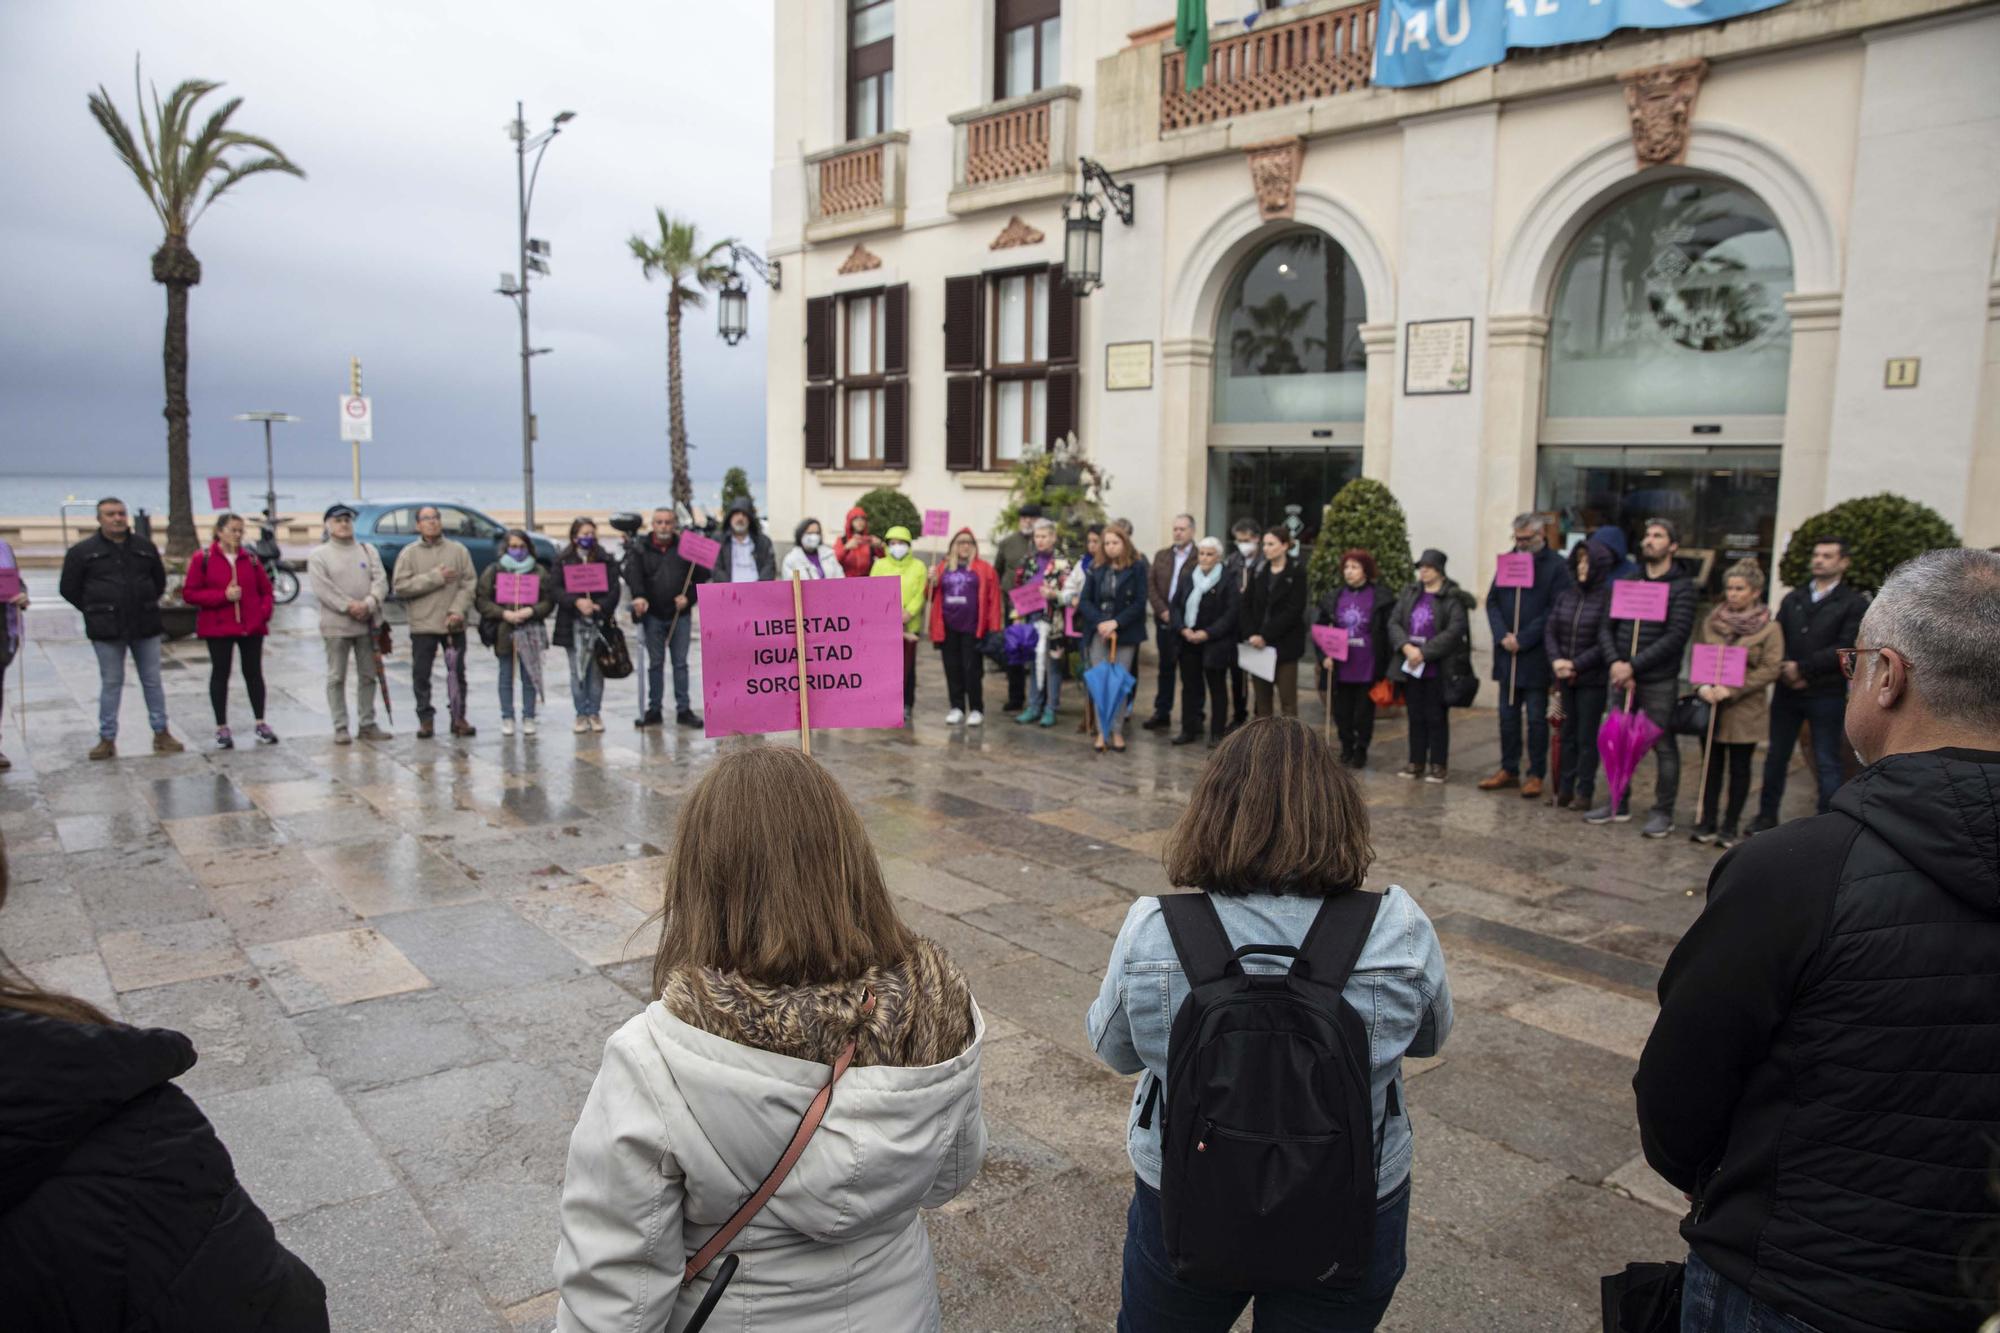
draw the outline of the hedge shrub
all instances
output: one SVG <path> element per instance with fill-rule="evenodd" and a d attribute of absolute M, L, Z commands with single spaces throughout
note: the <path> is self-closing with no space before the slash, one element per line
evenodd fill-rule
<path fill-rule="evenodd" d="M 1375 558 L 1381 578 L 1398 591 L 1415 577 L 1404 512 L 1391 491 L 1378 481 L 1360 477 L 1346 484 L 1324 508 L 1321 528 L 1308 565 L 1309 596 L 1315 601 L 1340 581 L 1339 556 L 1348 549 L 1368 550 Z"/>
<path fill-rule="evenodd" d="M 922 516 L 916 505 L 904 494 L 892 488 L 885 487 L 872 490 L 862 495 L 856 503 L 867 516 L 870 533 L 879 536 L 885 534 L 890 527 L 899 525 L 907 528 L 914 540 L 921 533 Z M 845 516 L 843 511 L 838 525 L 844 529 Z"/>
<path fill-rule="evenodd" d="M 1809 559 L 1815 542 L 1838 537 L 1848 542 L 1850 561 L 1846 581 L 1873 595 L 1891 572 L 1899 564 L 1929 549 L 1960 547 L 1960 537 L 1938 513 L 1919 502 L 1887 493 L 1850 499 L 1798 525 L 1780 561 L 1780 581 L 1791 587 L 1803 586 L 1810 578 Z"/>

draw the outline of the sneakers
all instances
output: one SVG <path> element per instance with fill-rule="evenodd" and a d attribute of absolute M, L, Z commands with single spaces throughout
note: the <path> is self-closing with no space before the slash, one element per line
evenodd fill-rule
<path fill-rule="evenodd" d="M 515 731 L 515 724 L 512 718 L 502 718 L 500 725 L 500 732 L 503 737 L 510 737 L 514 735 Z"/>
<path fill-rule="evenodd" d="M 1036 721 L 1041 715 L 1041 710 L 1030 708 L 1022 711 L 1013 718 L 1017 724 L 1030 724 Z"/>
<path fill-rule="evenodd" d="M 1631 818 L 1629 807 L 1622 806 L 1614 811 L 1608 802 L 1604 805 L 1592 808 L 1584 817 L 1586 823 L 1595 824 L 1603 824 L 1613 822 L 1629 822 Z"/>
<path fill-rule="evenodd" d="M 969 726 L 982 726 L 984 719 L 982 711 L 976 709 L 969 712 L 966 717 L 966 724 Z"/>
<path fill-rule="evenodd" d="M 944 718 L 945 725 L 958 725 L 965 720 L 965 712 L 958 708 L 951 708 Z"/>
<path fill-rule="evenodd" d="M 590 730 L 590 723 L 586 717 L 579 716 L 573 721 L 572 730 L 573 734 L 587 734 Z"/>
<path fill-rule="evenodd" d="M 156 754 L 175 754 L 184 752 L 185 746 L 168 731 L 162 730 L 154 733 L 153 750 Z"/>
<path fill-rule="evenodd" d="M 1482 791 L 1493 791 L 1515 787 L 1518 783 L 1517 775 L 1504 769 L 1500 769 L 1476 784 L 1477 788 Z"/>
<path fill-rule="evenodd" d="M 1717 833 L 1715 826 L 1707 821 L 1697 825 L 1690 835 L 1690 841 L 1700 844 L 1708 844 L 1716 841 Z"/>
<path fill-rule="evenodd" d="M 234 743 L 230 728 L 226 726 L 221 726 L 216 729 L 214 743 L 216 750 L 233 750 Z"/>
<path fill-rule="evenodd" d="M 1541 778 L 1531 776 L 1523 781 L 1519 795 L 1524 799 L 1532 799 L 1539 798 L 1544 792 L 1544 783 Z"/>
<path fill-rule="evenodd" d="M 650 708 L 645 711 L 644 716 L 634 721 L 635 728 L 647 729 L 661 727 L 664 722 L 662 710 L 658 708 Z"/>
<path fill-rule="evenodd" d="M 702 718 L 690 709 L 683 709 L 676 712 L 676 725 L 684 727 L 697 728 L 702 726 Z"/>
<path fill-rule="evenodd" d="M 1642 830 L 1642 836 L 1652 839 L 1663 839 L 1672 833 L 1674 825 L 1671 813 L 1663 811 L 1654 811 L 1649 816 Z"/>
<path fill-rule="evenodd" d="M 601 733 L 605 730 L 601 715 L 592 714 L 588 720 L 590 730 L 594 733 Z"/>
<path fill-rule="evenodd" d="M 1775 820 L 1760 813 L 1752 822 L 1744 836 L 1753 836 L 1757 834 L 1770 831 L 1778 825 Z"/>
<path fill-rule="evenodd" d="M 279 738 L 268 724 L 260 721 L 256 724 L 255 731 L 257 740 L 260 745 L 274 745 L 279 744 Z"/>
<path fill-rule="evenodd" d="M 1432 764 L 1422 780 L 1428 784 L 1445 784 L 1448 780 L 1448 770 L 1445 764 Z"/>
<path fill-rule="evenodd" d="M 1054 709 L 1047 709 L 1040 714 L 1040 726 L 1047 728 L 1055 726 L 1057 722 L 1057 715 Z"/>
<path fill-rule="evenodd" d="M 385 741 L 391 739 L 393 734 L 373 723 L 362 725 L 356 734 L 358 739 L 368 741 Z"/>
<path fill-rule="evenodd" d="M 1717 832 L 1716 843 L 1717 848 L 1725 850 L 1735 845 L 1743 839 L 1736 826 L 1726 824 Z"/>
<path fill-rule="evenodd" d="M 115 740 L 111 738 L 101 738 L 88 754 L 88 758 L 94 761 L 111 759 L 116 757 L 116 749 Z"/>
<path fill-rule="evenodd" d="M 536 736 L 538 731 L 536 718 L 528 717 L 522 721 L 522 735 L 527 736 Z"/>
<path fill-rule="evenodd" d="M 1425 769 L 1422 764 L 1412 762 L 1403 766 L 1397 773 L 1400 778 L 1413 780 L 1422 777 Z"/>
<path fill-rule="evenodd" d="M 353 738 L 348 729 L 344 726 L 335 728 L 334 737 L 334 745 L 343 746 L 351 745 Z"/>

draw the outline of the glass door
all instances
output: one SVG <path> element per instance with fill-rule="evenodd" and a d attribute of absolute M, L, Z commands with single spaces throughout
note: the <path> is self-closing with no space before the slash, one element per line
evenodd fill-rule
<path fill-rule="evenodd" d="M 1357 447 L 1312 448 L 1210 449 L 1204 533 L 1227 541 L 1230 524 L 1246 516 L 1262 527 L 1285 526 L 1306 549 L 1316 540 L 1324 506 L 1340 488 L 1360 474 L 1362 450 Z"/>
<path fill-rule="evenodd" d="M 1647 519 L 1670 519 L 1680 531 L 1682 557 L 1692 564 L 1704 596 L 1719 596 L 1723 571 L 1740 558 L 1756 558 L 1770 580 L 1774 567 L 1775 520 L 1780 472 L 1780 450 L 1737 447 L 1687 448 L 1649 446 L 1545 447 L 1539 451 L 1538 506 L 1559 516 L 1568 544 L 1582 540 L 1595 528 L 1609 524 L 1621 528 L 1635 557 Z"/>

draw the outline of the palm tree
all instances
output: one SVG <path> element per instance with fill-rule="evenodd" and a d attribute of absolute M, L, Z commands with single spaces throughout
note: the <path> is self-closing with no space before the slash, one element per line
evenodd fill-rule
<path fill-rule="evenodd" d="M 267 140 L 228 128 L 243 99 L 231 98 L 195 131 L 194 118 L 200 100 L 223 85 L 195 78 L 179 83 L 162 105 L 155 86 L 151 89 L 152 113 L 149 121 L 135 60 L 135 100 L 144 151 L 102 85 L 88 97 L 89 110 L 145 194 L 163 228 L 164 240 L 151 259 L 153 279 L 167 288 L 167 317 L 163 349 L 169 472 L 168 557 L 185 556 L 196 547 L 190 482 L 187 313 L 189 289 L 201 280 L 201 265 L 189 248 L 188 234 L 213 203 L 243 178 L 278 171 L 303 178 L 305 173 Z"/>
<path fill-rule="evenodd" d="M 628 242 L 632 255 L 640 262 L 643 276 L 649 280 L 657 273 L 668 282 L 666 306 L 670 453 L 672 474 L 672 498 L 677 507 L 691 508 L 693 496 L 688 467 L 688 445 L 683 400 L 680 336 L 684 308 L 701 309 L 705 303 L 704 292 L 720 285 L 731 271 L 719 259 L 735 242 L 727 237 L 703 249 L 695 223 L 669 215 L 663 208 L 656 208 L 657 239 L 634 233 Z"/>

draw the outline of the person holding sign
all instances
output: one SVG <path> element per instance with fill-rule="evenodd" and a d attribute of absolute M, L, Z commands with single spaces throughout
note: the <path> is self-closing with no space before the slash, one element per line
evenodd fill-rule
<path fill-rule="evenodd" d="M 1408 713 L 1409 761 L 1398 776 L 1435 784 L 1447 782 L 1450 739 L 1445 679 L 1471 650 L 1467 609 L 1470 600 L 1445 573 L 1447 555 L 1433 547 L 1423 552 L 1416 565 L 1417 578 L 1398 596 L 1388 624 L 1389 647 L 1401 658 L 1399 669 Z"/>
<path fill-rule="evenodd" d="M 1352 548 L 1341 555 L 1341 583 L 1322 596 L 1316 610 L 1314 625 L 1338 628 L 1346 634 L 1347 658 L 1324 663 L 1329 674 L 1330 706 L 1339 739 L 1341 763 L 1353 769 L 1364 768 L 1373 732 L 1376 705 L 1370 693 L 1375 683 L 1386 677 L 1392 654 L 1388 642 L 1388 625 L 1396 594 L 1380 581 L 1378 569 L 1371 552 Z"/>
<path fill-rule="evenodd" d="M 1764 600 L 1765 576 L 1756 560 L 1742 560 L 1724 574 L 1724 600 L 1702 621 L 1690 677 L 1700 698 L 1711 706 L 1710 737 L 1704 753 L 1700 811 L 1692 838 L 1697 843 L 1715 843 L 1724 850 L 1739 840 L 1739 822 L 1748 797 L 1753 754 L 1768 730 L 1770 689 L 1779 674 L 1784 648 L 1782 631 Z M 1717 812 L 1726 766 L 1729 788 L 1726 812 L 1718 823 Z"/>
<path fill-rule="evenodd" d="M 946 725 L 983 725 L 983 680 L 980 644 L 984 637 L 1003 628 L 999 581 L 993 566 L 979 558 L 977 538 L 968 526 L 955 533 L 945 556 L 931 577 L 929 635 L 942 656 L 949 701 Z"/>
<path fill-rule="evenodd" d="M 1599 648 L 1609 665 L 1611 706 L 1643 712 L 1662 732 L 1652 748 L 1656 759 L 1655 803 L 1642 832 L 1648 838 L 1664 838 L 1672 832 L 1681 765 L 1677 739 L 1669 725 L 1677 697 L 1682 660 L 1693 628 L 1696 594 L 1692 579 L 1678 560 L 1678 529 L 1670 519 L 1648 518 L 1641 544 L 1642 565 L 1639 578 L 1613 581 L 1611 612 L 1599 632 Z M 1629 812 L 1606 803 L 1584 816 L 1592 824 L 1629 821 Z"/>
<path fill-rule="evenodd" d="M 1220 540 L 1209 535 L 1195 544 L 1195 566 L 1176 582 L 1167 632 L 1178 634 L 1181 644 L 1177 663 L 1182 687 L 1182 725 L 1170 743 L 1176 746 L 1192 744 L 1202 739 L 1206 698 L 1209 749 L 1219 745 L 1228 727 L 1227 669 L 1234 663 L 1239 602 L 1223 567 L 1223 550 Z"/>
<path fill-rule="evenodd" d="M 604 679 L 597 660 L 597 646 L 608 634 L 617 632 L 613 619 L 619 595 L 618 581 L 612 578 L 613 564 L 598 544 L 594 520 L 581 516 L 571 522 L 569 543 L 559 554 L 554 574 L 562 583 L 556 591 L 558 608 L 554 643 L 568 653 L 575 718 L 573 733 L 603 732 L 601 713 Z"/>
<path fill-rule="evenodd" d="M 1146 637 L 1147 603 L 1145 570 L 1137 563 L 1135 549 L 1126 530 L 1114 523 L 1106 526 L 1101 536 L 1102 556 L 1086 577 L 1077 612 L 1078 625 L 1087 633 L 1085 652 L 1086 668 L 1114 660 L 1129 673 L 1135 672 L 1139 647 Z M 1103 730 L 1110 732 L 1110 748 L 1121 753 L 1127 748 L 1121 729 L 1129 715 L 1131 700 L 1129 692 L 1112 718 L 1102 720 Z M 1094 742 L 1099 752 L 1107 746 L 1102 732 Z"/>
<path fill-rule="evenodd" d="M 1015 576 L 1035 549 L 1033 534 L 1035 524 L 1045 516 L 1042 506 L 1033 502 L 1022 504 L 1017 513 L 1016 530 L 1002 536 L 996 545 L 994 568 L 1003 588 L 1015 587 Z M 1005 668 L 1007 683 L 1005 711 L 1011 714 L 1020 712 L 1025 705 L 1029 668 L 1027 664 L 1007 664 Z"/>
<path fill-rule="evenodd" d="M 424 505 L 416 511 L 419 541 L 401 549 L 395 561 L 393 583 L 395 595 L 407 608 L 412 648 L 412 678 L 419 723 L 418 738 L 429 738 L 434 734 L 431 671 L 440 648 L 445 649 L 448 706 L 457 701 L 449 724 L 453 736 L 469 737 L 477 733 L 464 716 L 465 698 L 464 657 L 466 617 L 472 608 L 478 578 L 469 553 L 461 543 L 444 537 L 441 516 L 436 506 Z"/>
<path fill-rule="evenodd" d="M 216 518 L 210 547 L 191 558 L 183 584 L 183 600 L 199 609 L 195 630 L 208 649 L 211 664 L 209 694 L 216 721 L 215 748 L 222 750 L 235 748 L 226 716 L 232 657 L 238 657 L 255 721 L 255 733 L 259 744 L 276 745 L 279 739 L 264 718 L 266 692 L 262 669 L 262 649 L 275 604 L 271 583 L 261 561 L 243 547 L 245 521 L 236 513 L 224 512 Z"/>
<path fill-rule="evenodd" d="M 858 504 L 848 511 L 842 536 L 835 544 L 835 555 L 847 577 L 861 578 L 870 576 L 875 561 L 885 553 L 883 540 L 870 534 L 868 516 Z"/>
<path fill-rule="evenodd" d="M 707 542 L 700 533 L 681 533 L 678 512 L 662 505 L 652 512 L 647 540 L 627 543 L 621 572 L 645 643 L 647 659 L 646 710 L 636 725 L 649 728 L 662 725 L 665 669 L 671 654 L 677 726 L 701 727 L 701 718 L 692 711 L 688 662 L 691 628 L 699 586 L 708 580 L 713 555 L 705 563 L 692 548 Z"/>
<path fill-rule="evenodd" d="M 887 553 L 875 561 L 869 570 L 870 577 L 896 577 L 900 582 L 903 629 L 904 675 L 904 720 L 906 727 L 911 721 L 916 689 L 916 662 L 917 646 L 925 630 L 929 572 L 923 561 L 912 553 L 911 538 L 907 528 L 897 524 L 884 533 Z"/>
<path fill-rule="evenodd" d="M 1547 547 L 1544 515 L 1530 512 L 1517 516 L 1513 523 L 1513 550 L 1499 558 L 1496 576 L 1487 596 L 1486 613 L 1494 644 L 1493 679 L 1501 686 L 1498 699 L 1501 754 L 1499 769 L 1478 783 L 1479 790 L 1494 791 L 1519 785 L 1524 800 L 1541 796 L 1549 752 L 1548 693 L 1553 679 L 1543 641 L 1549 608 L 1569 574 L 1563 558 Z M 1527 750 L 1525 767 L 1522 754 L 1524 712 Z"/>
<path fill-rule="evenodd" d="M 481 640 L 494 649 L 498 664 L 498 693 L 503 737 L 514 733 L 516 675 L 522 692 L 521 722 L 524 735 L 536 735 L 536 708 L 543 681 L 539 664 L 547 643 L 545 623 L 556 607 L 555 582 L 538 563 L 527 533 L 519 529 L 507 531 L 505 551 L 479 578 L 474 605 L 481 619 Z"/>
<path fill-rule="evenodd" d="M 1560 586 L 1546 621 L 1544 647 L 1557 687 L 1563 725 L 1557 760 L 1557 788 L 1552 801 L 1557 808 L 1590 808 L 1593 804 L 1599 761 L 1596 736 L 1605 711 L 1608 689 L 1608 672 L 1599 642 L 1599 630 L 1608 611 L 1617 558 L 1610 547 L 1593 537 L 1575 546 L 1569 557 L 1570 579 Z"/>
<path fill-rule="evenodd" d="M 1060 663 L 1064 649 L 1055 609 L 1060 602 L 1070 572 L 1069 563 L 1057 554 L 1058 525 L 1049 518 L 1034 520 L 1031 550 L 1009 578 L 1010 618 L 1030 624 L 1036 632 L 1035 657 L 1030 665 L 1025 707 L 1014 716 L 1017 724 L 1039 723 L 1047 728 L 1055 725 L 1061 685 Z"/>
<path fill-rule="evenodd" d="M 1291 534 L 1276 526 L 1262 533 L 1263 563 L 1249 581 L 1249 591 L 1240 609 L 1238 628 L 1239 641 L 1253 648 L 1276 650 L 1276 669 L 1271 681 L 1253 677 L 1254 716 L 1273 716 L 1274 698 L 1278 715 L 1296 718 L 1298 662 L 1304 656 L 1306 593 L 1305 569 L 1290 557 Z"/>

